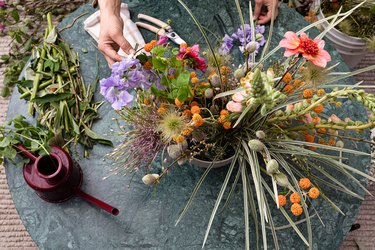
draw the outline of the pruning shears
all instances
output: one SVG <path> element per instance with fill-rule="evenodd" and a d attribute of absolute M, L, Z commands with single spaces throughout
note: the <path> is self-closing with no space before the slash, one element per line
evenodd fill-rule
<path fill-rule="evenodd" d="M 143 14 L 138 14 L 138 19 L 142 19 L 159 26 L 160 27 L 156 27 L 146 23 L 140 22 L 136 22 L 136 26 L 144 28 L 146 29 L 161 36 L 166 36 L 175 43 L 179 45 L 185 43 L 186 43 L 177 33 L 173 31 L 172 27 L 168 24 L 160 20 L 150 16 Z"/>

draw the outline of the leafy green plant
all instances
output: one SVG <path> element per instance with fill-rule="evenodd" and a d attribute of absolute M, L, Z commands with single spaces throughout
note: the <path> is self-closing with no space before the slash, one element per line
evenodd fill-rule
<path fill-rule="evenodd" d="M 24 116 L 18 115 L 12 120 L 7 122 L 2 126 L 0 126 L 0 164 L 2 164 L 4 157 L 10 160 L 16 159 L 17 151 L 15 146 L 19 144 L 23 145 L 31 151 L 39 155 L 49 154 L 48 153 L 50 150 L 50 143 L 56 145 L 58 138 L 50 131 L 44 127 L 39 124 L 35 125 L 35 126 L 26 121 Z M 20 164 L 22 165 L 25 162 L 21 160 Z M 51 139 L 56 138 L 53 140 Z"/>
<path fill-rule="evenodd" d="M 4 76 L 4 87 L 1 92 L 1 96 L 4 97 L 9 96 L 11 87 L 19 83 L 18 78 L 27 61 L 31 54 L 32 48 L 39 45 L 42 40 L 44 35 L 45 20 L 47 12 L 51 12 L 55 20 L 57 21 L 61 20 L 64 16 L 74 10 L 82 4 L 86 2 L 85 0 L 72 0 L 68 2 L 55 0 L 35 0 L 8 0 L 6 1 L 0 1 L 0 36 L 8 35 L 11 39 L 9 46 L 11 48 L 9 53 L 0 57 L 0 66 L 6 65 Z"/>

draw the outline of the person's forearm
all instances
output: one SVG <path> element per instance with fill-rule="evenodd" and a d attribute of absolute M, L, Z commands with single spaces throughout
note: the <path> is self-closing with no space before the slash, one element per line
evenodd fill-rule
<path fill-rule="evenodd" d="M 98 2 L 101 12 L 107 14 L 112 14 L 119 15 L 120 12 L 121 0 L 99 0 Z"/>

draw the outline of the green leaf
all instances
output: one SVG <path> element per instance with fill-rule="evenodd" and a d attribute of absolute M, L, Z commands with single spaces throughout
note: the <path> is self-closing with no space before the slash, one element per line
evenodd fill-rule
<path fill-rule="evenodd" d="M 4 137 L 2 140 L 1 142 L 0 140 L 0 148 L 4 148 L 10 145 L 10 141 L 8 137 Z"/>
<path fill-rule="evenodd" d="M 2 155 L 7 158 L 10 159 L 14 159 L 16 157 L 17 153 L 17 152 L 14 148 L 10 147 L 6 147 L 2 152 Z"/>
<path fill-rule="evenodd" d="M 113 146 L 112 142 L 109 140 L 103 137 L 102 137 L 93 131 L 84 124 L 83 123 L 84 129 L 84 131 L 86 135 L 92 139 L 97 141 L 102 144 L 106 145 Z"/>
<path fill-rule="evenodd" d="M 10 14 L 15 21 L 18 22 L 20 19 L 19 14 L 17 9 L 13 9 Z"/>
<path fill-rule="evenodd" d="M 68 99 L 72 97 L 72 93 L 55 93 L 53 94 L 49 94 L 45 95 L 42 97 L 37 97 L 33 99 L 34 102 L 38 104 L 45 104 L 51 102 L 57 102 L 63 100 Z"/>
<path fill-rule="evenodd" d="M 183 87 L 178 90 L 177 99 L 182 102 L 185 102 L 186 98 L 187 99 L 190 92 L 190 89 L 185 87 Z"/>
<path fill-rule="evenodd" d="M 183 71 L 185 72 L 181 72 L 179 76 L 177 78 L 176 85 L 177 85 L 176 87 L 184 86 L 188 86 L 189 84 L 190 77 L 190 73 L 187 71 Z"/>
<path fill-rule="evenodd" d="M 158 57 L 163 56 L 166 50 L 167 49 L 163 46 L 159 45 L 160 46 L 155 46 L 151 51 L 152 54 L 157 56 Z"/>
<path fill-rule="evenodd" d="M 162 59 L 164 58 L 157 57 L 153 57 L 152 59 L 152 63 L 155 69 L 156 69 L 160 71 L 165 71 L 167 68 L 167 63 Z"/>

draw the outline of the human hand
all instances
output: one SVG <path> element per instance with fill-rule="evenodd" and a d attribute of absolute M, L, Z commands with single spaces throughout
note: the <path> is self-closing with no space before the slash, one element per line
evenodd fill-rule
<path fill-rule="evenodd" d="M 106 59 L 110 67 L 117 61 L 121 61 L 123 58 L 118 54 L 118 50 L 121 48 L 125 53 L 130 54 L 134 53 L 134 50 L 128 41 L 124 38 L 123 33 L 123 21 L 120 15 L 120 1 L 109 1 L 103 0 L 98 2 L 101 8 L 100 17 L 100 31 L 99 35 L 98 48 L 102 53 Z"/>
<path fill-rule="evenodd" d="M 274 18 L 276 18 L 278 14 L 278 0 L 255 0 L 254 19 L 257 20 L 258 20 L 258 24 L 265 24 L 270 21 L 272 17 L 273 3 L 276 5 L 275 8 Z M 262 10 L 262 6 L 266 8 L 266 11 Z"/>

